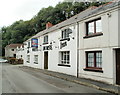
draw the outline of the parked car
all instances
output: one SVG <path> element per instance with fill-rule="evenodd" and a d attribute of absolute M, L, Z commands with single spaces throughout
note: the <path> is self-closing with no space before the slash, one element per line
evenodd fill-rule
<path fill-rule="evenodd" d="M 0 63 L 7 63 L 9 61 L 5 59 L 0 59 Z"/>

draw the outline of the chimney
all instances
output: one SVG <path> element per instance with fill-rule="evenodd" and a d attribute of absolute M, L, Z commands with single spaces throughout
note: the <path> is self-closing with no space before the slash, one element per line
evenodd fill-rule
<path fill-rule="evenodd" d="M 46 29 L 48 29 L 53 26 L 53 24 L 49 22 L 46 24 Z"/>

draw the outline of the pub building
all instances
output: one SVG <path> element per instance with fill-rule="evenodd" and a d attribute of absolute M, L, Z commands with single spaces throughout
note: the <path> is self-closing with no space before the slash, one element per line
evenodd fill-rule
<path fill-rule="evenodd" d="M 120 2 L 111 2 L 111 3 L 103 5 L 99 7 L 91 7 L 80 13 L 54 26 L 49 22 L 46 25 L 46 29 L 40 32 L 26 41 L 24 43 L 24 55 L 25 53 L 24 61 L 24 65 L 36 68 L 43 69 L 48 69 L 48 70 L 67 74 L 72 75 L 77 77 L 81 77 L 95 80 L 105 82 L 112 84 L 116 84 L 120 85 L 120 34 L 120 30 L 118 26 L 118 23 L 119 19 L 118 19 L 120 12 Z"/>

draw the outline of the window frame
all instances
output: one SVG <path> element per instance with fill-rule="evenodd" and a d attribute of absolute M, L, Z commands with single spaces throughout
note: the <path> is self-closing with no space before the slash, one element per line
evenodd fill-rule
<path fill-rule="evenodd" d="M 15 49 L 11 49 L 11 51 L 15 51 Z"/>
<path fill-rule="evenodd" d="M 38 55 L 34 55 L 34 64 L 38 64 Z M 37 56 L 37 61 L 35 57 Z"/>
<path fill-rule="evenodd" d="M 70 38 L 69 34 L 73 33 L 72 32 L 72 29 L 68 28 L 61 31 L 61 40 L 60 41 L 68 40 L 69 42 Z M 70 30 L 71 30 L 71 31 L 70 32 Z"/>
<path fill-rule="evenodd" d="M 59 55 L 60 55 L 59 59 L 59 63 L 58 66 L 63 66 L 70 67 L 70 51 L 60 51 Z M 68 57 L 68 58 L 67 59 L 67 57 Z"/>
<path fill-rule="evenodd" d="M 27 56 L 27 63 L 30 63 L 30 55 L 28 55 Z M 29 59 L 28 57 L 29 56 Z"/>
<path fill-rule="evenodd" d="M 48 44 L 48 35 L 45 35 L 43 39 L 43 44 Z"/>
<path fill-rule="evenodd" d="M 96 30 L 97 26 L 96 28 L 96 22 L 100 20 L 101 20 L 101 30 L 102 28 L 102 22 L 101 18 L 99 18 L 86 22 L 86 33 L 85 37 L 82 38 L 87 38 L 92 37 L 99 36 L 103 35 L 102 30 L 101 32 L 97 32 Z M 94 33 L 89 34 L 89 24 L 93 22 L 94 24 Z"/>
<path fill-rule="evenodd" d="M 97 59 L 96 55 L 97 53 L 101 53 L 102 55 L 102 51 L 87 51 L 85 52 L 86 56 L 86 68 L 84 70 L 90 71 L 103 72 L 102 69 L 102 65 L 103 62 L 101 60 L 102 63 L 101 62 L 101 67 L 97 67 L 97 60 L 95 59 Z M 93 53 L 94 55 L 93 59 L 94 57 L 93 61 L 94 59 L 94 64 L 93 62 L 94 66 L 93 67 L 91 66 L 92 67 L 88 66 L 88 55 L 89 53 Z M 102 56 L 101 55 L 101 57 L 102 57 Z"/>

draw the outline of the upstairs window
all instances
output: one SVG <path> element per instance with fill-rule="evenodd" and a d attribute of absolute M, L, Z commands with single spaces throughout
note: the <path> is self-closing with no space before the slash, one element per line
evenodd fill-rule
<path fill-rule="evenodd" d="M 71 32 L 73 31 L 69 28 L 67 29 L 62 30 L 62 39 L 69 39 L 69 34 L 73 33 Z"/>
<path fill-rule="evenodd" d="M 28 42 L 28 48 L 30 48 L 30 42 Z"/>
<path fill-rule="evenodd" d="M 64 39 L 69 38 L 69 34 L 67 30 L 66 32 L 66 29 L 62 31 L 62 39 Z"/>
<path fill-rule="evenodd" d="M 86 28 L 87 32 L 86 30 L 86 36 L 94 35 L 98 34 L 96 35 L 101 34 L 102 34 L 102 25 L 101 18 L 98 19 L 87 22 L 86 21 L 86 26 L 87 30 Z"/>
<path fill-rule="evenodd" d="M 48 44 L 48 35 L 47 35 L 45 36 L 44 37 L 43 44 Z"/>

